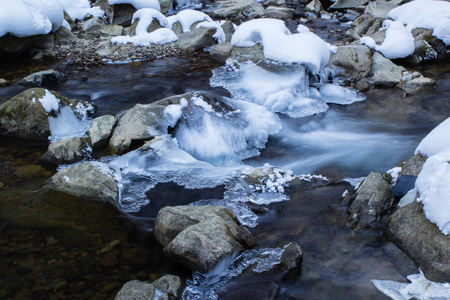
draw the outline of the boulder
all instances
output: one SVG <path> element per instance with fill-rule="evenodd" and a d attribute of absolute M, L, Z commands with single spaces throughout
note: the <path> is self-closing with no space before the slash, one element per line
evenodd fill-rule
<path fill-rule="evenodd" d="M 133 280 L 126 283 L 125 284 L 116 296 L 114 300 L 145 300 L 157 298 L 162 300 L 163 299 L 172 300 L 176 299 L 180 299 L 181 295 L 181 280 L 178 276 L 170 275 L 166 275 L 151 283 L 149 283 L 137 280 Z M 160 293 L 155 293 L 158 289 Z"/>
<path fill-rule="evenodd" d="M 131 25 L 133 15 L 137 10 L 133 5 L 129 4 L 117 4 L 113 6 L 113 17 L 112 24 L 115 25 L 120 25 L 126 27 L 127 27 Z"/>
<path fill-rule="evenodd" d="M 320 12 L 323 11 L 324 11 L 324 9 L 320 1 L 318 0 L 313 0 L 306 6 L 304 10 L 307 12 L 311 12 L 315 14 L 317 16 L 315 17 L 320 17 Z"/>
<path fill-rule="evenodd" d="M 73 41 L 77 39 L 77 38 L 70 30 L 63 26 L 61 26 L 55 33 L 55 40 L 58 41 Z"/>
<path fill-rule="evenodd" d="M 117 183 L 114 178 L 114 170 L 104 163 L 94 162 L 87 162 L 69 167 L 60 171 L 50 178 L 44 185 L 45 188 L 59 191 L 81 197 L 85 197 L 98 200 L 110 200 L 117 204 L 118 204 L 119 194 L 119 189 Z"/>
<path fill-rule="evenodd" d="M 163 14 L 164 14 L 168 13 L 173 4 L 173 0 L 158 0 L 160 4 L 161 12 Z"/>
<path fill-rule="evenodd" d="M 249 60 L 253 61 L 255 63 L 265 60 L 264 52 L 263 50 L 263 46 L 258 43 L 251 47 L 233 47 L 230 56 L 240 62 L 246 61 Z"/>
<path fill-rule="evenodd" d="M 114 116 L 110 115 L 105 115 L 94 119 L 90 127 L 87 132 L 88 137 L 90 138 L 91 144 L 93 148 L 101 147 L 107 144 L 110 137 L 111 137 L 113 129 L 117 122 L 117 120 Z"/>
<path fill-rule="evenodd" d="M 300 272 L 303 258 L 303 252 L 301 248 L 298 244 L 294 242 L 289 245 L 284 251 L 281 256 L 280 261 L 280 266 L 283 273 L 283 280 L 291 280 L 295 279 Z"/>
<path fill-rule="evenodd" d="M 96 33 L 101 29 L 105 27 L 105 24 L 102 18 L 96 17 L 91 19 L 90 19 L 83 23 L 83 30 L 88 33 Z"/>
<path fill-rule="evenodd" d="M 347 220 L 347 226 L 356 230 L 362 230 L 371 226 L 371 223 L 380 221 L 382 216 L 391 208 L 393 203 L 392 190 L 391 186 L 388 184 L 380 173 L 371 172 L 360 185 L 356 191 L 355 195 L 351 196 L 350 204 L 348 208 L 349 216 Z"/>
<path fill-rule="evenodd" d="M 387 87 L 392 87 L 398 84 L 402 80 L 403 76 L 403 72 L 406 71 L 403 67 L 395 65 L 392 61 L 386 58 L 382 54 L 375 52 L 373 56 L 372 65 L 372 71 L 374 83 L 375 85 Z"/>
<path fill-rule="evenodd" d="M 223 42 L 225 43 L 218 44 L 212 47 L 210 53 L 213 59 L 214 59 L 221 62 L 225 62 L 230 56 L 233 47 L 230 42 Z"/>
<path fill-rule="evenodd" d="M 334 4 L 330 6 L 330 9 L 344 9 L 353 8 L 364 5 L 365 4 L 369 2 L 369 0 L 337 0 Z"/>
<path fill-rule="evenodd" d="M 58 84 L 63 82 L 67 80 L 67 75 L 57 71 L 50 69 L 51 70 L 47 70 L 34 73 L 29 75 L 18 82 L 17 84 L 22 85 L 28 87 L 39 87 L 46 86 L 54 84 Z"/>
<path fill-rule="evenodd" d="M 369 2 L 364 11 L 365 14 L 367 14 L 371 15 L 376 18 L 379 18 L 386 19 L 389 12 L 393 9 L 400 5 L 405 1 L 401 0 L 393 0 L 391 1 L 373 1 Z"/>
<path fill-rule="evenodd" d="M 0 106 L 0 135 L 11 135 L 36 140 L 46 141 L 51 133 L 48 118 L 50 113 L 46 111 L 39 100 L 39 99 L 43 98 L 47 90 L 40 88 L 33 88 L 25 91 L 14 97 Z M 51 93 L 59 100 L 61 105 L 68 105 L 72 106 L 78 101 L 70 100 L 58 93 L 53 91 L 48 91 Z"/>
<path fill-rule="evenodd" d="M 216 28 L 201 27 L 200 28 L 196 28 L 192 31 L 181 34 L 176 42 L 176 43 L 181 49 L 186 51 L 193 52 L 209 47 L 217 43 L 216 39 L 213 36 L 217 30 Z"/>
<path fill-rule="evenodd" d="M 426 160 L 426 157 L 420 153 L 419 153 L 404 162 L 400 165 L 401 168 L 400 175 L 407 175 L 418 176 Z"/>
<path fill-rule="evenodd" d="M 159 211 L 155 223 L 155 227 L 154 234 L 156 238 L 164 247 L 164 253 L 171 258 L 199 272 L 205 272 L 211 269 L 222 259 L 236 252 L 240 252 L 253 247 L 257 245 L 257 241 L 247 229 L 241 226 L 234 212 L 229 207 L 211 206 L 177 206 L 173 207 L 165 207 Z"/>
<path fill-rule="evenodd" d="M 264 8 L 260 4 L 253 0 L 220 0 L 216 2 L 221 7 L 209 13 L 213 18 L 220 19 L 228 19 L 232 20 L 237 19 L 242 19 L 255 18 L 263 16 L 265 12 Z"/>
<path fill-rule="evenodd" d="M 416 56 L 420 62 L 433 60 L 445 58 L 450 52 L 450 47 L 433 35 L 433 30 L 421 28 L 416 28 L 411 31 L 411 33 L 414 39 L 415 50 L 413 56 Z"/>
<path fill-rule="evenodd" d="M 268 6 L 265 12 L 265 15 L 270 18 L 280 19 L 283 20 L 287 20 L 292 19 L 295 11 L 294 9 L 282 7 Z"/>
<path fill-rule="evenodd" d="M 234 34 L 235 30 L 234 25 L 231 21 L 227 20 L 221 26 L 224 32 L 225 36 L 225 41 L 227 42 L 231 42 L 232 35 Z"/>
<path fill-rule="evenodd" d="M 107 36 L 118 36 L 122 35 L 123 29 L 123 27 L 119 25 L 106 25 L 99 30 L 100 33 Z"/>
<path fill-rule="evenodd" d="M 113 6 L 109 4 L 108 0 L 98 0 L 91 6 L 95 7 L 99 7 L 105 12 L 105 16 L 109 24 L 112 24 L 114 17 L 114 8 Z"/>
<path fill-rule="evenodd" d="M 386 228 L 386 233 L 393 243 L 409 256 L 420 268 L 428 280 L 439 282 L 448 282 L 450 277 L 450 235 L 444 235 L 435 224 L 432 223 L 427 219 L 423 209 L 423 203 L 415 201 L 396 211 L 389 219 Z"/>
<path fill-rule="evenodd" d="M 73 137 L 51 143 L 47 151 L 41 158 L 43 160 L 57 165 L 64 164 L 71 164 L 80 161 L 84 158 L 90 154 L 90 146 L 87 138 L 79 137 Z"/>
<path fill-rule="evenodd" d="M 372 53 L 370 49 L 366 46 L 362 45 L 346 45 L 338 47 L 337 53 L 332 54 L 329 61 L 328 66 L 335 66 L 340 67 L 344 69 L 344 74 L 349 77 L 353 80 L 368 76 L 370 74 L 372 62 Z"/>

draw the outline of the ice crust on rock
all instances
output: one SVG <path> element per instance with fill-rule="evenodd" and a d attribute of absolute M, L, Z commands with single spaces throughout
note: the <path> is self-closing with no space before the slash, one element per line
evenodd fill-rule
<path fill-rule="evenodd" d="M 428 280 L 420 270 L 420 274 L 415 274 L 407 276 L 410 283 L 406 283 L 388 280 L 372 280 L 372 282 L 376 288 L 387 296 L 394 300 L 407 300 L 411 299 L 434 300 L 443 300 L 450 299 L 450 283 L 439 283 Z"/>
<path fill-rule="evenodd" d="M 433 35 L 442 40 L 446 45 L 450 45 L 450 2 L 437 0 L 415 0 L 393 9 L 388 13 L 388 17 L 401 23 L 406 25 L 406 28 L 410 31 L 415 28 L 424 28 L 433 30 Z"/>
<path fill-rule="evenodd" d="M 348 104 L 358 101 L 364 100 L 365 96 L 357 92 L 344 87 L 332 84 L 325 84 L 318 90 L 314 87 L 310 87 L 309 78 L 306 69 L 302 65 L 298 66 L 294 69 L 281 70 L 277 72 L 268 71 L 250 61 L 247 61 L 236 65 L 234 61 L 228 60 L 226 66 L 213 70 L 213 77 L 209 80 L 212 87 L 222 87 L 228 90 L 235 99 L 241 99 L 264 106 L 274 112 L 282 113 L 294 118 L 304 117 L 326 111 L 329 108 L 327 103 Z"/>
<path fill-rule="evenodd" d="M 64 19 L 63 8 L 59 0 L 3 0 L 1 4 L 0 15 L 0 37 L 8 33 L 15 36 L 19 37 L 34 36 L 32 35 L 46 34 L 53 30 L 57 30 L 61 25 Z"/>

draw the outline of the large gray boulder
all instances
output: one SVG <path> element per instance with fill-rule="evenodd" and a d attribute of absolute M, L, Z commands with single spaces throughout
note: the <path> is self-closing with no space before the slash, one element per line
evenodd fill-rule
<path fill-rule="evenodd" d="M 117 119 L 111 115 L 105 115 L 94 119 L 89 128 L 87 134 L 90 139 L 93 148 L 95 148 L 103 146 L 107 144 L 110 137 L 111 137 L 114 127 L 117 123 Z"/>
<path fill-rule="evenodd" d="M 34 73 L 29 75 L 18 82 L 17 84 L 22 85 L 28 87 L 40 87 L 53 84 L 58 84 L 63 82 L 67 80 L 67 75 L 57 71 L 50 69 L 51 70 L 47 70 Z"/>
<path fill-rule="evenodd" d="M 418 265 L 423 272 L 426 278 L 432 281 L 441 282 L 448 282 L 450 277 L 450 235 L 444 235 L 435 224 L 432 223 L 427 219 L 423 209 L 423 203 L 415 201 L 397 210 L 390 218 L 387 223 L 386 232 L 389 238 Z"/>
<path fill-rule="evenodd" d="M 213 18 L 222 19 L 228 19 L 232 20 L 237 19 L 243 19 L 254 18 L 264 16 L 265 12 L 264 8 L 260 4 L 253 0 L 220 0 L 216 2 L 221 7 L 209 13 Z"/>
<path fill-rule="evenodd" d="M 373 16 L 374 17 L 379 18 L 386 19 L 389 12 L 393 9 L 400 5 L 400 4 L 405 1 L 401 0 L 393 0 L 389 1 L 373 1 L 369 2 L 364 11 L 365 14 L 369 14 Z"/>
<path fill-rule="evenodd" d="M 277 19 L 286 20 L 292 19 L 295 11 L 294 9 L 282 7 L 269 6 L 266 9 L 265 15 L 269 18 L 273 18 Z"/>
<path fill-rule="evenodd" d="M 172 300 L 179 299 L 181 295 L 181 280 L 178 276 L 170 275 L 166 275 L 151 283 L 135 280 L 130 281 L 125 284 L 116 296 L 114 300 L 142 300 L 155 299 L 156 295 L 157 299 L 164 300 Z M 160 293 L 156 293 L 158 289 Z"/>
<path fill-rule="evenodd" d="M 356 195 L 352 196 L 348 210 L 349 216 L 347 220 L 347 226 L 356 230 L 362 230 L 370 227 L 373 222 L 380 221 L 382 216 L 392 207 L 393 203 L 392 189 L 380 173 L 375 172 L 371 172 L 363 181 L 356 191 Z"/>
<path fill-rule="evenodd" d="M 400 83 L 403 77 L 403 72 L 407 72 L 403 67 L 395 65 L 392 61 L 386 58 L 382 54 L 375 52 L 373 56 L 372 65 L 372 71 L 374 83 L 375 85 L 387 87 L 393 87 L 399 83 Z"/>
<path fill-rule="evenodd" d="M 11 135 L 36 140 L 46 141 L 51 134 L 48 117 L 51 115 L 56 115 L 58 111 L 47 112 L 40 101 L 46 94 L 47 90 L 40 88 L 33 88 L 25 91 L 14 97 L 0 106 L 0 135 Z M 75 100 L 71 100 L 54 91 L 48 91 L 56 97 L 59 101 L 59 106 L 69 106 L 73 108 L 80 104 L 86 107 L 88 104 L 82 101 Z"/>
<path fill-rule="evenodd" d="M 55 190 L 82 197 L 85 197 L 98 200 L 110 200 L 114 203 L 117 204 L 119 197 L 119 189 L 116 181 L 114 178 L 115 171 L 106 164 L 98 162 L 87 162 L 69 167 L 60 171 L 50 178 L 44 185 L 45 188 Z"/>
<path fill-rule="evenodd" d="M 43 160 L 57 165 L 64 164 L 69 164 L 74 163 L 80 161 L 90 154 L 90 146 L 87 138 L 79 137 L 73 137 L 51 143 L 47 151 L 41 158 Z"/>
<path fill-rule="evenodd" d="M 184 33 L 179 36 L 176 43 L 181 49 L 186 51 L 193 52 L 198 51 L 211 46 L 217 43 L 216 39 L 213 36 L 217 30 L 216 28 L 203 27 L 199 27 L 189 32 Z"/>
<path fill-rule="evenodd" d="M 370 74 L 372 63 L 372 55 L 371 51 L 367 46 L 361 45 L 345 45 L 339 47 L 336 53 L 332 54 L 329 61 L 328 66 L 336 66 L 344 69 L 344 74 L 352 79 L 357 79 L 368 76 Z"/>
<path fill-rule="evenodd" d="M 253 235 L 245 228 L 241 226 L 234 212 L 229 207 L 209 206 L 177 206 L 175 207 L 165 207 L 159 211 L 155 223 L 155 227 L 154 234 L 156 238 L 164 247 L 164 253 L 173 259 L 199 272 L 205 272 L 211 269 L 223 258 L 230 255 L 235 252 L 239 252 L 256 246 L 257 242 Z"/>

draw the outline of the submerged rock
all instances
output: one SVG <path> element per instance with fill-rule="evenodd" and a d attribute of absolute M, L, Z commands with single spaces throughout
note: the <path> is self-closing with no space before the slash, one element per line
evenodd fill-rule
<path fill-rule="evenodd" d="M 69 164 L 74 163 L 80 161 L 86 157 L 90 152 L 90 146 L 87 138 L 79 137 L 74 137 L 54 142 L 50 144 L 48 149 L 46 153 L 40 158 L 43 160 L 57 165 L 64 164 Z"/>
<path fill-rule="evenodd" d="M 348 210 L 349 216 L 347 220 L 347 226 L 358 230 L 362 230 L 371 226 L 371 223 L 379 221 L 383 215 L 390 209 L 393 203 L 392 190 L 391 186 L 388 184 L 380 173 L 371 172 L 361 184 L 356 191 L 355 195 L 351 196 L 350 204 Z"/>
<path fill-rule="evenodd" d="M 30 75 L 29 75 L 18 82 L 17 84 L 22 85 L 28 87 L 40 87 L 53 84 L 58 84 L 63 82 L 67 80 L 67 75 L 57 71 L 53 70 L 49 69 L 51 70 L 47 70 L 34 73 Z"/>
<path fill-rule="evenodd" d="M 62 170 L 57 173 L 47 181 L 44 185 L 45 188 L 52 189 L 70 194 L 81 197 L 85 197 L 100 200 L 110 200 L 117 204 L 119 197 L 119 189 L 116 181 L 114 178 L 114 170 L 105 164 L 97 162 L 87 162 L 81 164 L 75 165 Z"/>
<path fill-rule="evenodd" d="M 175 207 L 166 207 L 160 210 L 155 221 L 155 228 L 154 233 L 156 238 L 164 247 L 164 253 L 173 259 L 199 272 L 206 272 L 215 266 L 219 261 L 227 256 L 253 247 L 257 245 L 257 241 L 247 229 L 241 226 L 235 214 L 230 208 L 215 206 L 177 206 Z"/>
<path fill-rule="evenodd" d="M 418 265 L 423 272 L 426 278 L 432 281 L 443 282 L 448 282 L 450 277 L 450 235 L 444 235 L 435 224 L 431 223 L 426 217 L 422 203 L 416 201 L 397 210 L 390 218 L 387 223 L 386 232 L 389 238 Z"/>
<path fill-rule="evenodd" d="M 119 292 L 115 298 L 115 300 L 141 300 L 156 299 L 165 299 L 170 300 L 179 299 L 181 295 L 181 280 L 178 276 L 170 275 L 166 275 L 151 283 L 149 283 L 137 280 L 133 280 L 126 283 Z"/>

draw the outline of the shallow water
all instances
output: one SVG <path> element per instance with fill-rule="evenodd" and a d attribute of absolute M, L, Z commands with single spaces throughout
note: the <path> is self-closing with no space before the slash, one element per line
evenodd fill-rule
<path fill-rule="evenodd" d="M 0 141 L 0 205 L 1 255 L 0 298 L 35 299 L 60 298 L 95 299 L 112 299 L 124 282 L 133 279 L 152 280 L 166 273 L 179 275 L 186 279 L 192 274 L 183 267 L 165 258 L 160 247 L 153 238 L 151 232 L 158 208 L 167 205 L 185 204 L 205 198 L 223 198 L 222 187 L 213 190 L 191 191 L 188 198 L 184 189 L 172 183 L 161 183 L 145 194 L 156 206 L 146 206 L 134 217 L 123 215 L 108 203 L 94 202 L 53 192 L 42 191 L 41 186 L 56 170 L 38 164 L 38 159 L 47 146 L 4 137 Z M 445 66 L 440 69 L 430 68 L 423 70 L 440 81 L 436 89 L 411 95 L 403 95 L 402 91 L 377 89 L 367 92 L 367 100 L 347 106 L 331 105 L 327 112 L 301 119 L 281 118 L 283 129 L 271 138 L 260 156 L 246 160 L 246 164 L 261 166 L 268 162 L 283 169 L 292 169 L 295 174 L 310 173 L 321 174 L 337 180 L 347 177 L 365 176 L 372 170 L 383 172 L 412 155 L 417 144 L 430 130 L 447 117 L 450 110 L 450 73 Z M 290 242 L 297 242 L 305 252 L 302 274 L 296 281 L 284 282 L 273 272 L 255 273 L 249 271 L 225 284 L 217 291 L 223 298 L 240 288 L 246 293 L 245 285 L 251 280 L 254 288 L 265 285 L 266 280 L 277 282 L 281 287 L 281 299 L 345 299 L 351 296 L 355 299 L 384 299 L 382 295 L 370 284 L 370 279 L 388 279 L 405 281 L 405 276 L 416 272 L 414 264 L 382 236 L 381 230 L 366 231 L 355 235 L 344 226 L 346 217 L 345 209 L 339 206 L 342 193 L 351 186 L 344 182 L 315 188 L 292 187 L 286 192 L 292 200 L 266 205 L 267 211 L 258 215 L 258 225 L 252 229 L 260 243 L 260 247 L 281 247 Z M 208 90 L 227 96 L 227 91 L 209 86 L 211 71 L 217 64 L 201 57 L 193 60 L 173 58 L 159 61 L 106 66 L 81 74 L 73 73 L 70 80 L 57 87 L 52 87 L 68 97 L 89 100 L 99 106 L 96 115 L 115 114 L 138 103 L 150 103 L 164 97 L 194 90 Z M 16 85 L 0 89 L 0 104 L 25 89 Z"/>

